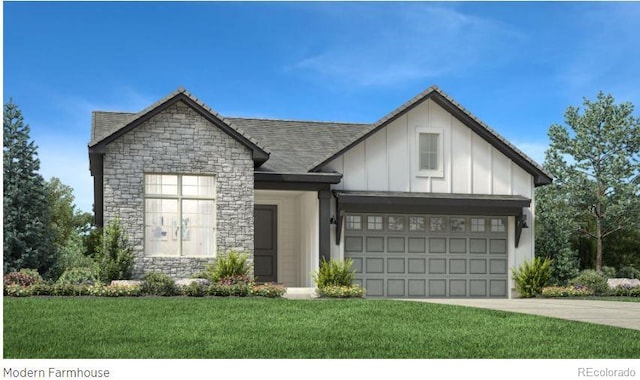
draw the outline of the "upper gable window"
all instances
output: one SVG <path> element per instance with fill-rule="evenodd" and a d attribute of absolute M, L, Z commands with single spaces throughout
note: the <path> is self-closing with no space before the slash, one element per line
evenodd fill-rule
<path fill-rule="evenodd" d="M 416 129 L 417 135 L 417 152 L 416 156 L 417 160 L 417 176 L 434 177 L 443 177 L 443 133 L 442 129 L 432 128 L 426 128 L 420 127 Z"/>

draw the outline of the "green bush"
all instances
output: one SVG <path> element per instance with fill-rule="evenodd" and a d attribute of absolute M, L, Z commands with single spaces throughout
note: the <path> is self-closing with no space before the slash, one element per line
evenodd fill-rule
<path fill-rule="evenodd" d="M 13 284 L 9 285 L 5 285 L 3 289 L 4 289 L 4 292 L 3 292 L 5 296 L 14 297 L 28 297 L 32 295 L 32 287 L 30 286 L 24 286 L 17 284 Z"/>
<path fill-rule="evenodd" d="M 183 287 L 182 291 L 185 296 L 194 297 L 201 297 L 205 296 L 207 292 L 205 287 L 197 282 L 194 281 L 188 285 Z"/>
<path fill-rule="evenodd" d="M 594 291 L 595 295 L 605 294 L 609 289 L 606 278 L 597 272 L 593 270 L 586 270 L 582 271 L 580 275 L 570 280 L 570 285 L 574 286 L 579 285 L 583 285 Z"/>
<path fill-rule="evenodd" d="M 48 283 L 42 282 L 44 283 L 35 284 L 30 287 L 31 289 L 31 294 L 35 296 L 48 296 L 52 295 L 52 285 Z"/>
<path fill-rule="evenodd" d="M 241 276 L 248 276 L 251 270 L 251 266 L 248 260 L 249 256 L 247 254 L 232 250 L 224 254 L 219 254 L 214 263 L 207 265 L 205 272 L 209 275 L 206 277 L 213 282 L 217 282 L 226 277 Z"/>
<path fill-rule="evenodd" d="M 257 296 L 271 298 L 277 298 L 282 297 L 286 292 L 286 288 L 282 285 L 269 283 L 265 283 L 267 284 L 254 285 L 251 290 L 251 296 Z"/>
<path fill-rule="evenodd" d="M 540 294 L 542 290 L 547 284 L 551 275 L 551 269 L 552 260 L 548 258 L 535 257 L 532 261 L 525 261 L 518 269 L 512 268 L 512 273 L 516 284 L 516 288 L 521 298 L 530 298 Z"/>
<path fill-rule="evenodd" d="M 244 283 L 240 283 L 231 285 L 218 283 L 214 283 L 208 287 L 207 293 L 212 296 L 225 297 L 231 296 L 244 297 L 251 295 L 252 290 L 253 286 L 249 284 Z"/>
<path fill-rule="evenodd" d="M 67 270 L 73 268 L 92 268 L 97 274 L 97 265 L 93 258 L 85 255 L 85 247 L 81 236 L 76 233 L 70 235 L 68 240 L 65 245 L 61 248 L 57 259 L 55 271 L 57 278 Z"/>
<path fill-rule="evenodd" d="M 128 243 L 126 235 L 117 216 L 113 221 L 108 224 L 104 229 L 103 241 L 98 250 L 96 260 L 98 264 L 100 280 L 105 283 L 109 283 L 113 280 L 121 280 L 130 279 L 132 274 L 134 257 L 132 249 Z"/>
<path fill-rule="evenodd" d="M 27 287 L 35 284 L 42 283 L 42 278 L 36 270 L 32 269 L 28 269 L 24 268 L 17 272 L 11 272 L 4 275 L 3 279 L 3 283 L 5 287 L 11 285 L 19 285 L 23 287 Z"/>
<path fill-rule="evenodd" d="M 318 270 L 313 275 L 313 279 L 319 289 L 329 286 L 345 287 L 349 287 L 352 285 L 356 275 L 352 269 L 352 259 L 347 259 L 343 261 L 335 260 L 326 261 L 323 257 Z"/>
<path fill-rule="evenodd" d="M 90 295 L 90 286 L 85 284 L 80 285 L 68 283 L 55 283 L 51 288 L 50 295 L 55 296 L 83 296 Z"/>
<path fill-rule="evenodd" d="M 89 268 L 69 268 L 61 275 L 56 283 L 59 284 L 84 285 L 91 285 L 95 284 L 99 282 L 95 273 L 93 269 Z"/>
<path fill-rule="evenodd" d="M 615 278 L 616 274 L 616 270 L 614 267 L 602 266 L 601 271 L 602 276 L 606 278 L 606 279 L 611 278 Z"/>
<path fill-rule="evenodd" d="M 90 294 L 94 296 L 101 297 L 135 297 L 140 296 L 142 292 L 140 286 L 136 285 L 97 285 L 90 288 L 89 289 Z"/>
<path fill-rule="evenodd" d="M 146 273 L 143 279 L 144 281 L 141 287 L 141 292 L 148 295 L 167 296 L 171 296 L 176 295 L 179 293 L 176 285 L 174 280 L 166 274 L 157 272 Z"/>
<path fill-rule="evenodd" d="M 563 287 L 554 286 L 543 288 L 541 294 L 544 297 L 568 297 L 581 296 L 579 297 L 591 296 L 594 294 L 592 290 L 585 286 L 571 286 Z"/>
<path fill-rule="evenodd" d="M 364 296 L 364 289 L 357 285 L 347 286 L 330 286 L 332 285 L 318 288 L 318 292 L 322 297 L 341 298 L 359 298 Z"/>
<path fill-rule="evenodd" d="M 637 269 L 632 266 L 623 266 L 625 267 L 621 267 L 619 271 L 617 272 L 616 277 L 621 278 L 640 279 L 640 270 Z"/>

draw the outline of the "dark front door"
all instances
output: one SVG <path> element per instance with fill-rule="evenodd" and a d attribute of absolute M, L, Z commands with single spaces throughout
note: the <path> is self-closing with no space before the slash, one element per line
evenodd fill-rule
<path fill-rule="evenodd" d="M 254 214 L 254 274 L 258 282 L 277 282 L 277 205 L 255 205 Z"/>

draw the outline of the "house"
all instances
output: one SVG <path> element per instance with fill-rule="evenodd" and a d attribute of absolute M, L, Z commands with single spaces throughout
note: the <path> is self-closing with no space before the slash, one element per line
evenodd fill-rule
<path fill-rule="evenodd" d="M 360 124 L 223 117 L 185 90 L 180 88 L 139 113 L 93 112 L 89 148 L 90 168 L 94 181 L 96 224 L 119 217 L 135 250 L 135 278 L 149 271 L 162 271 L 174 277 L 187 277 L 199 271 L 219 253 L 236 248 L 252 255 L 257 280 L 278 282 L 290 287 L 313 287 L 311 275 L 322 258 L 352 258 L 358 284 L 365 286 L 368 296 L 393 297 L 510 297 L 514 286 L 509 269 L 534 256 L 534 188 L 551 183 L 552 178 L 545 170 L 435 86 L 431 87 L 372 124 Z"/>

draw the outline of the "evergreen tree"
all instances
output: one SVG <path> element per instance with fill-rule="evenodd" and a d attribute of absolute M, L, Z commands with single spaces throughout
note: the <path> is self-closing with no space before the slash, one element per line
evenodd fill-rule
<path fill-rule="evenodd" d="M 3 183 L 4 187 L 3 198 L 4 213 L 3 218 L 4 225 L 3 254 L 4 272 L 19 270 L 23 268 L 37 269 L 42 275 L 51 269 L 55 261 L 55 250 L 51 225 L 50 209 L 47 199 L 47 191 L 44 180 L 38 172 L 40 168 L 40 164 L 37 154 L 37 147 L 30 137 L 30 127 L 24 124 L 23 116 L 17 106 L 11 99 L 8 104 L 4 104 L 3 123 Z"/>
<path fill-rule="evenodd" d="M 568 227 L 574 226 L 577 231 L 596 242 L 596 270 L 600 271 L 603 264 L 604 242 L 607 237 L 621 230 L 638 228 L 640 215 L 640 184 L 636 179 L 640 171 L 640 120 L 633 116 L 633 105 L 629 103 L 615 104 L 613 97 L 600 92 L 595 103 L 585 99 L 583 113 L 576 107 L 568 107 L 565 113 L 565 122 L 568 128 L 557 124 L 550 127 L 549 134 L 551 145 L 546 153 L 545 166 L 555 178 L 554 183 L 559 190 L 556 205 L 563 205 L 566 215 L 570 215 L 573 221 Z"/>

